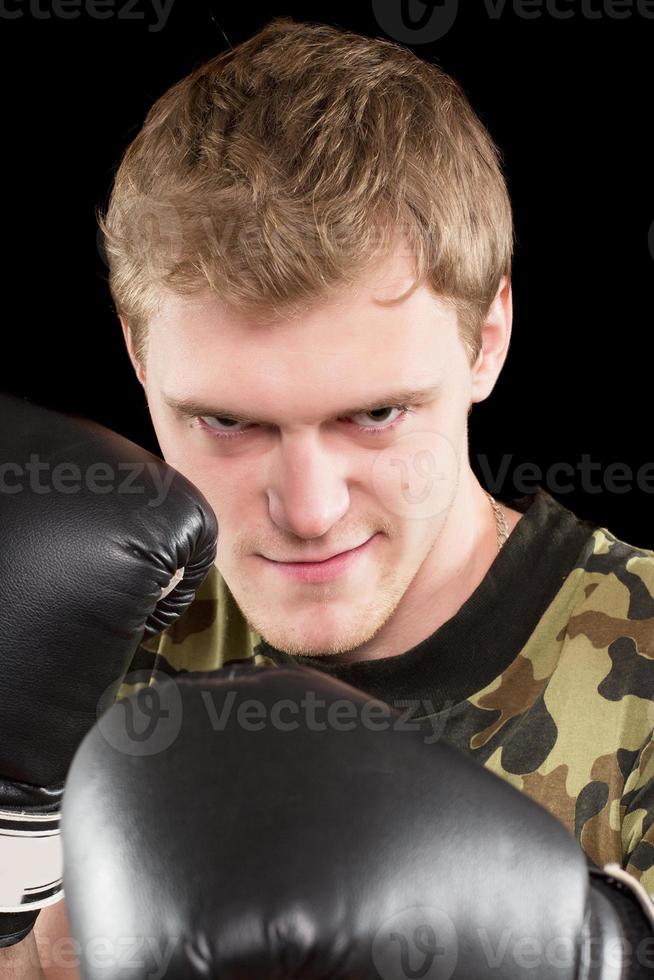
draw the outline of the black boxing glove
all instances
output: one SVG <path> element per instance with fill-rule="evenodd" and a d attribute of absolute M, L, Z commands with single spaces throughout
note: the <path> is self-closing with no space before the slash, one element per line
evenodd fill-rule
<path fill-rule="evenodd" d="M 626 977 L 620 923 L 610 901 L 590 886 L 587 862 L 575 839 L 553 815 L 459 750 L 443 742 L 428 744 L 421 728 L 409 729 L 396 710 L 317 670 L 239 665 L 161 682 L 114 705 L 84 739 L 72 764 L 63 802 L 64 877 L 71 933 L 80 943 L 83 980 L 214 977 L 224 980 L 404 980 L 408 977 L 521 980 L 615 980 Z M 135 742 L 129 718 L 154 716 L 145 696 L 155 693 L 161 722 L 151 728 L 147 747 Z"/>
<path fill-rule="evenodd" d="M 43 408 L 9 396 L 0 395 L 0 581 L 2 592 L 0 611 L 0 947 L 21 941 L 30 932 L 41 908 L 62 898 L 62 864 L 59 819 L 64 780 L 76 749 L 103 707 L 111 704 L 141 640 L 166 628 L 186 609 L 215 559 L 217 534 L 216 516 L 200 492 L 183 476 L 143 448 L 96 423 Z"/>

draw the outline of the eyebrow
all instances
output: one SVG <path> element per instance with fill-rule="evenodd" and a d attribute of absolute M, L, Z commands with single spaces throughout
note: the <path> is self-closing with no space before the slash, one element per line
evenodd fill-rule
<path fill-rule="evenodd" d="M 363 404 L 338 411 L 333 417 L 338 418 L 398 405 L 418 405 L 427 403 L 437 395 L 442 387 L 439 383 L 428 387 L 405 389 L 383 394 Z M 191 398 L 177 398 L 170 394 L 164 392 L 162 396 L 165 403 L 180 416 L 187 417 L 201 416 L 224 418 L 241 422 L 253 422 L 259 424 L 270 424 L 270 421 L 250 413 L 244 414 L 226 407 L 199 402 Z"/>

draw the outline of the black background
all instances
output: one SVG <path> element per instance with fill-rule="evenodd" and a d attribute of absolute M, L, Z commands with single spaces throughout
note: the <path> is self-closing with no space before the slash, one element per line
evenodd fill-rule
<path fill-rule="evenodd" d="M 505 501 L 523 492 L 516 467 L 527 462 L 542 468 L 540 484 L 574 512 L 602 524 L 628 542 L 654 550 L 654 448 L 651 440 L 653 335 L 652 308 L 654 202 L 651 188 L 652 66 L 654 22 L 633 6 L 590 0 L 557 0 L 567 19 L 532 4 L 522 7 L 465 0 L 452 27 L 437 41 L 409 46 L 456 77 L 501 149 L 515 211 L 514 328 L 508 360 L 491 397 L 474 408 L 470 423 L 470 456 L 481 481 Z M 80 1 L 76 18 L 58 16 L 48 0 L 5 0 L 0 18 L 0 69 L 3 86 L 3 322 L 0 389 L 93 418 L 158 452 L 142 390 L 134 377 L 108 290 L 93 212 L 106 198 L 119 156 L 137 132 L 149 107 L 169 86 L 213 54 L 248 37 L 274 16 L 329 23 L 372 36 L 388 37 L 369 3 L 296 3 L 222 4 L 208 0 L 176 0 L 162 30 L 149 0 L 117 0 L 106 20 L 92 16 Z M 548 466 L 563 461 L 576 470 L 559 488 L 546 474 Z M 621 494 L 608 484 L 611 463 L 632 468 Z M 585 453 L 598 467 L 591 476 L 595 491 L 583 486 L 579 467 Z M 510 463 L 506 477 L 497 485 L 490 482 L 506 453 Z M 637 470 L 649 462 L 651 488 L 637 486 Z"/>

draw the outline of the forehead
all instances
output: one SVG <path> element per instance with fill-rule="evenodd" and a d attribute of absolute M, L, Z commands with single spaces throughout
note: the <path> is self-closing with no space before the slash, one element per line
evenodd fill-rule
<path fill-rule="evenodd" d="M 426 360 L 434 364 L 452 359 L 457 339 L 456 312 L 423 285 L 405 300 L 384 305 L 407 289 L 412 280 L 396 277 L 376 280 L 345 290 L 334 299 L 313 305 L 292 317 L 249 315 L 224 307 L 217 295 L 207 290 L 190 298 L 164 294 L 159 313 L 149 324 L 149 366 L 159 374 L 182 373 L 198 376 L 224 369 L 248 376 L 251 382 L 263 381 L 265 376 L 285 376 L 296 381 L 301 375 L 318 383 L 329 378 L 380 374 L 380 378 L 425 366 Z"/>
<path fill-rule="evenodd" d="M 408 254 L 398 249 L 375 266 L 353 286 L 346 287 L 329 300 L 308 306 L 294 317 L 252 316 L 225 307 L 218 296 L 208 289 L 191 297 L 164 295 L 159 314 L 150 322 L 147 369 L 151 384 L 168 397 L 208 405 L 217 405 L 249 418 L 249 412 L 290 425 L 314 422 L 345 406 L 361 404 L 381 392 L 415 389 L 442 383 L 444 376 L 452 378 L 467 365 L 463 346 L 458 337 L 456 313 L 423 284 L 402 301 L 390 303 L 413 285 L 413 267 Z"/>
<path fill-rule="evenodd" d="M 423 388 L 442 382 L 446 366 L 450 375 L 457 353 L 450 348 L 456 333 L 456 319 L 423 303 L 410 302 L 411 308 L 369 308 L 364 315 L 344 304 L 337 310 L 313 311 L 292 324 L 262 325 L 227 316 L 210 300 L 192 308 L 186 307 L 160 324 L 161 335 L 151 337 L 148 364 L 160 393 L 178 401 L 188 400 L 206 406 L 219 406 L 225 413 L 236 412 L 246 418 L 260 417 L 291 425 L 314 422 L 348 407 L 353 408 L 390 392 Z"/>

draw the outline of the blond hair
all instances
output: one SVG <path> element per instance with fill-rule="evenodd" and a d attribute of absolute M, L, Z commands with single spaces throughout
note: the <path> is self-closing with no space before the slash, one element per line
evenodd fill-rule
<path fill-rule="evenodd" d="M 330 26 L 279 17 L 243 43 L 209 60 L 170 88 L 151 108 L 139 133 L 126 150 L 118 168 L 106 213 L 97 212 L 109 268 L 109 286 L 117 311 L 129 324 L 139 360 L 147 355 L 148 322 L 161 306 L 162 290 L 185 296 L 209 286 L 228 308 L 266 316 L 292 316 L 312 302 L 328 298 L 352 283 L 402 238 L 415 260 L 415 278 L 410 290 L 390 302 L 400 301 L 423 282 L 456 310 L 460 337 L 473 364 L 481 348 L 481 328 L 504 274 L 510 276 L 513 247 L 513 215 L 497 148 L 454 78 L 392 41 L 368 38 Z"/>

